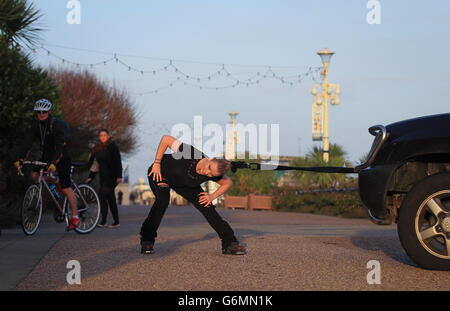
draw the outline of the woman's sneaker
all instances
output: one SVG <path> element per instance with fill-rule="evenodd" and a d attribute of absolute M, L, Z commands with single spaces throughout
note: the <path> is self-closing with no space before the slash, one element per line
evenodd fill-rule
<path fill-rule="evenodd" d="M 120 226 L 120 225 L 118 222 L 117 224 L 113 223 L 113 224 L 106 226 L 109 228 L 119 228 Z"/>
<path fill-rule="evenodd" d="M 141 241 L 141 254 L 152 254 L 154 251 L 153 247 L 153 243 L 148 241 Z"/>
<path fill-rule="evenodd" d="M 241 245 L 237 242 L 232 242 L 227 246 L 222 248 L 222 254 L 237 255 L 244 255 L 246 254 L 246 250 L 244 246 Z"/>

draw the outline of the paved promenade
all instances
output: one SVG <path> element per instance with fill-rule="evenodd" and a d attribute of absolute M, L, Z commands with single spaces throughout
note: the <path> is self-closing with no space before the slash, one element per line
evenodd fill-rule
<path fill-rule="evenodd" d="M 97 229 L 87 236 L 64 232 L 64 225 L 55 223 L 51 217 L 46 216 L 39 231 L 33 237 L 27 237 L 19 230 L 4 230 L 0 243 L 0 290 L 7 290 L 173 290 L 194 291 L 279 290 L 283 291 L 300 290 L 450 290 L 450 272 L 429 271 L 418 268 L 409 258 L 400 246 L 395 226 L 376 226 L 367 219 L 348 219 L 308 214 L 218 209 L 219 213 L 230 223 L 239 239 L 247 248 L 248 254 L 244 256 L 227 256 L 221 254 L 219 239 L 197 210 L 190 206 L 182 207 L 169 207 L 160 228 L 154 255 L 140 255 L 139 236 L 140 225 L 149 211 L 149 207 L 139 206 L 120 206 L 121 229 Z M 68 285 L 66 277 L 70 270 L 66 264 L 71 260 L 77 260 L 81 266 L 81 285 Z M 366 264 L 371 260 L 378 260 L 381 268 L 381 284 L 368 285 L 367 276 L 370 271 Z"/>

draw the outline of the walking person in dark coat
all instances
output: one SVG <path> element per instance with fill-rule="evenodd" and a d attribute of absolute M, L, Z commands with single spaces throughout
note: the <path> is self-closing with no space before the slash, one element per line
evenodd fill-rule
<path fill-rule="evenodd" d="M 103 227 L 105 226 L 108 212 L 108 203 L 110 208 L 114 223 L 108 226 L 110 228 L 116 228 L 120 227 L 118 211 L 114 189 L 122 180 L 122 168 L 120 151 L 116 144 L 112 141 L 108 129 L 101 129 L 99 133 L 99 141 L 92 150 L 89 162 L 90 172 L 89 176 L 85 182 L 90 183 L 95 178 L 97 173 L 93 166 L 98 162 L 98 170 L 100 177 L 100 188 L 101 210 L 102 218 L 98 226 Z"/>

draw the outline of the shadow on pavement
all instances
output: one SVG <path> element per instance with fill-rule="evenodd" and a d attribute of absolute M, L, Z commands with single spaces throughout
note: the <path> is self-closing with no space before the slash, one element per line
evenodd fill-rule
<path fill-rule="evenodd" d="M 404 250 L 397 236 L 385 236 L 379 235 L 379 231 L 373 231 L 373 236 L 369 235 L 368 237 L 366 234 L 371 232 L 365 230 L 365 236 L 355 236 L 351 238 L 352 244 L 357 247 L 364 250 L 373 252 L 380 251 L 384 253 L 387 256 L 398 262 L 405 264 L 409 266 L 418 267 L 409 257 Z"/>
<path fill-rule="evenodd" d="M 131 263 L 142 260 L 150 261 L 160 259 L 171 255 L 183 247 L 191 244 L 216 238 L 218 242 L 216 251 L 220 252 L 220 241 L 215 233 L 211 233 L 198 238 L 186 237 L 180 237 L 175 239 L 165 240 L 155 243 L 155 254 L 140 254 L 140 248 L 139 239 L 136 239 L 136 243 L 130 243 L 130 237 L 136 235 L 128 235 L 119 237 L 123 241 L 118 241 L 119 245 L 125 241 L 127 245 L 117 246 L 107 242 L 107 252 L 94 251 L 86 253 L 80 258 L 67 253 L 67 256 L 59 256 L 66 246 L 56 245 L 56 248 L 60 248 L 56 254 L 51 254 L 45 261 L 50 262 L 54 269 L 50 275 L 48 266 L 40 267 L 41 271 L 35 269 L 23 288 L 20 283 L 16 290 L 59 290 L 68 286 L 66 276 L 69 271 L 66 267 L 66 262 L 72 258 L 80 261 L 82 279 L 99 276 L 103 274 L 107 277 L 109 271 L 122 268 Z M 48 278 L 44 284 L 39 280 L 44 273 Z M 39 284 L 39 288 L 34 287 L 35 279 Z M 70 245 L 71 241 L 60 241 Z M 77 248 L 77 244 L 71 246 Z M 97 242 L 101 243 L 100 238 Z"/>

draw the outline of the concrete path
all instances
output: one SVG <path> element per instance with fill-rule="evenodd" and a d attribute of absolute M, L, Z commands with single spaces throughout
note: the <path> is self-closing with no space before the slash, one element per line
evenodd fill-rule
<path fill-rule="evenodd" d="M 87 236 L 64 232 L 64 226 L 49 221 L 32 237 L 26 237 L 17 230 L 4 230 L 0 243 L 1 287 L 7 290 L 204 290 L 259 290 L 450 290 L 448 272 L 422 270 L 416 266 L 403 251 L 397 237 L 396 226 L 376 226 L 366 219 L 347 219 L 307 214 L 217 209 L 219 213 L 230 223 L 240 241 L 247 247 L 248 254 L 244 256 L 228 256 L 220 254 L 220 239 L 194 207 L 169 207 L 160 228 L 154 255 L 140 255 L 139 229 L 150 208 L 141 206 L 121 206 L 120 211 L 121 229 L 97 229 Z M 81 285 L 68 285 L 66 277 L 70 271 L 66 264 L 71 260 L 77 260 L 81 266 Z M 367 265 L 370 260 L 377 260 L 381 266 L 381 284 L 372 285 L 367 282 L 368 269 Z"/>
<path fill-rule="evenodd" d="M 21 229 L 3 229 L 0 239 L 0 291 L 10 290 L 15 288 L 34 268 L 55 243 L 64 236 L 64 228 L 56 224 L 50 215 L 44 215 L 38 233 L 33 236 L 25 236 Z"/>

